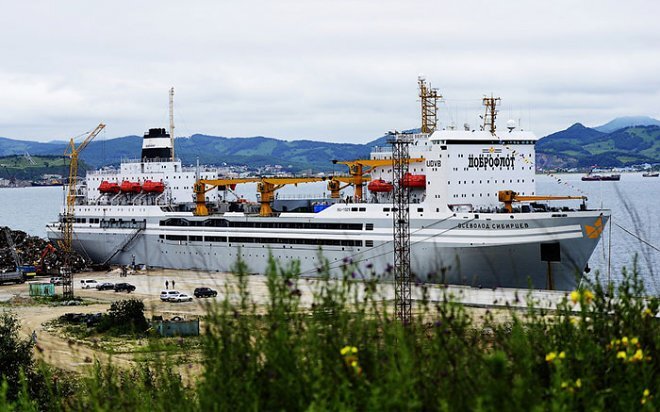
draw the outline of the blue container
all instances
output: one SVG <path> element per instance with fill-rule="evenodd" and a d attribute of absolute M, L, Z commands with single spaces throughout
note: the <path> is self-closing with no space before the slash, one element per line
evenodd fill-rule
<path fill-rule="evenodd" d="M 313 206 L 313 212 L 316 213 L 317 213 L 329 207 L 331 205 L 327 204 L 317 204 Z"/>

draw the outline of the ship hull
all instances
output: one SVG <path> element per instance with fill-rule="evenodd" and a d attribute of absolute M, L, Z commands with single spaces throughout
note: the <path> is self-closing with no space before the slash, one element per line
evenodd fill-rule
<path fill-rule="evenodd" d="M 246 263 L 250 273 L 266 273 L 270 256 L 284 266 L 296 261 L 302 276 L 319 276 L 326 261 L 333 276 L 349 275 L 362 278 L 376 274 L 385 279 L 391 279 L 393 231 L 391 218 L 319 219 L 324 212 L 307 217 L 273 218 L 267 222 L 367 222 L 374 227 L 370 231 L 360 223 L 361 230 L 289 230 L 262 228 L 225 228 L 162 226 L 163 218 L 144 216 L 145 228 L 101 228 L 82 224 L 75 231 L 74 248 L 97 263 L 105 262 L 126 265 L 134 262 L 152 267 L 224 272 L 233 270 L 239 257 Z M 586 211 L 559 214 L 543 213 L 521 214 L 459 214 L 411 220 L 411 270 L 417 280 L 426 282 L 456 284 L 483 287 L 550 288 L 568 290 L 575 288 L 606 224 L 610 212 Z M 60 239 L 58 224 L 48 226 L 49 239 Z M 300 243 L 309 239 L 324 239 L 325 246 Z M 241 222 L 264 222 L 264 217 L 242 217 Z M 180 216 L 194 222 L 195 217 L 188 213 Z M 133 220 L 141 221 L 139 216 L 129 216 Z M 331 245 L 335 239 L 344 245 Z M 207 241 L 224 238 L 223 242 Z"/>

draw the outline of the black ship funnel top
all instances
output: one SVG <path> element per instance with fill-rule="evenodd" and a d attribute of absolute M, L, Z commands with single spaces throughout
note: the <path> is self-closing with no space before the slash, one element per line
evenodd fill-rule
<path fill-rule="evenodd" d="M 166 132 L 166 128 L 151 128 L 148 132 L 144 134 L 141 158 L 144 161 L 167 161 L 171 160 L 171 145 L 170 134 Z"/>

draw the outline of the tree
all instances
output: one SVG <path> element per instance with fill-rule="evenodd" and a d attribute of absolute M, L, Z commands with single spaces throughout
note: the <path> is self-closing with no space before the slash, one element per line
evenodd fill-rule
<path fill-rule="evenodd" d="M 14 399 L 20 391 L 21 379 L 21 375 L 29 379 L 34 373 L 34 360 L 32 352 L 32 348 L 34 344 L 31 339 L 20 340 L 18 333 L 19 329 L 19 322 L 15 315 L 9 312 L 2 312 L 0 315 L 0 375 L 3 380 L 7 382 L 8 388 L 7 395 L 9 399 Z"/>

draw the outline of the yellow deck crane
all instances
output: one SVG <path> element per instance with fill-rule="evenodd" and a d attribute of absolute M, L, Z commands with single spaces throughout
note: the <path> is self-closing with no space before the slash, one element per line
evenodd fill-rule
<path fill-rule="evenodd" d="M 540 195 L 532 196 L 524 196 L 517 193 L 511 190 L 498 191 L 498 200 L 503 203 L 505 210 L 509 213 L 513 213 L 513 209 L 512 202 L 524 202 L 543 201 L 566 200 L 580 200 L 584 201 L 588 200 L 586 196 L 544 196 Z"/>
<path fill-rule="evenodd" d="M 340 199 L 340 191 L 349 186 L 357 186 L 358 184 L 362 185 L 363 183 L 371 180 L 371 178 L 362 176 L 358 177 L 354 176 L 333 176 L 329 182 L 327 187 L 331 194 L 332 199 Z"/>
<path fill-rule="evenodd" d="M 256 177 L 254 178 L 220 179 L 202 179 L 197 181 L 194 186 L 196 202 L 196 209 L 194 214 L 198 216 L 207 216 L 209 213 L 206 203 L 205 193 L 216 187 L 247 183 L 257 183 L 257 189 L 260 194 L 260 216 L 272 216 L 273 212 L 271 207 L 271 203 L 275 197 L 275 192 L 286 185 L 291 184 L 308 183 L 328 180 L 330 178 L 324 177 Z"/>
<path fill-rule="evenodd" d="M 73 137 L 64 153 L 70 160 L 68 187 L 66 201 L 66 210 L 62 227 L 62 247 L 64 254 L 64 265 L 61 269 L 63 280 L 63 294 L 65 299 L 73 298 L 73 285 L 72 272 L 69 266 L 72 251 L 73 231 L 73 224 L 75 220 L 75 211 L 76 191 L 78 167 L 78 157 L 80 152 L 105 128 L 105 124 L 100 123 L 93 131 L 89 133 L 82 143 L 76 147 Z"/>
<path fill-rule="evenodd" d="M 353 184 L 355 188 L 354 197 L 356 202 L 360 202 L 363 197 L 363 188 L 364 182 L 369 181 L 363 176 L 367 174 L 375 167 L 392 165 L 392 159 L 358 159 L 360 160 L 342 161 L 333 160 L 333 164 L 343 164 L 349 166 L 349 172 L 354 181 L 350 184 Z M 407 163 L 415 163 L 424 161 L 424 158 L 410 158 Z"/>

